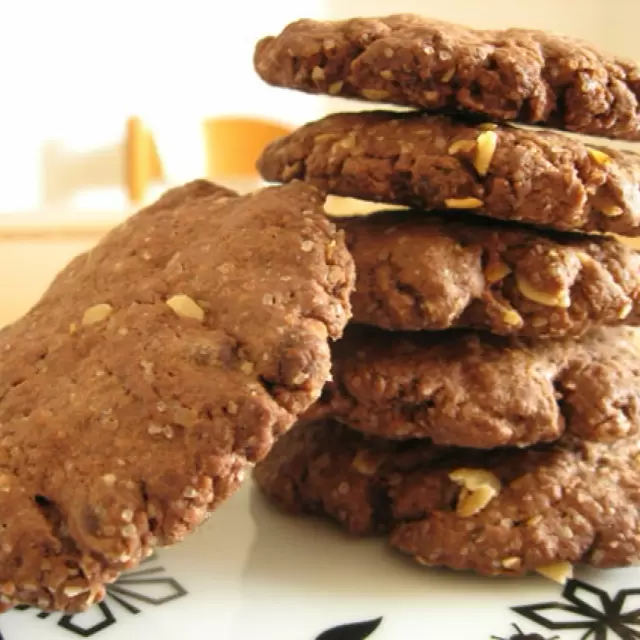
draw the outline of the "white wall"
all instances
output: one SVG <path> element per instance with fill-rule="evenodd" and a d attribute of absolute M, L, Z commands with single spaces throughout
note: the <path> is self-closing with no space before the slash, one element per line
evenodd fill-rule
<path fill-rule="evenodd" d="M 409 11 L 482 27 L 524 26 L 549 29 L 588 39 L 612 51 L 640 59 L 637 29 L 640 7 L 639 0 L 304 0 L 59 0 L 0 1 L 0 77 L 2 101 L 0 125 L 0 166 L 4 180 L 0 186 L 0 212 L 27 210 L 49 205 L 70 207 L 69 192 L 78 180 L 102 187 L 121 182 L 122 159 L 117 147 L 121 143 L 126 117 L 136 113 L 161 124 L 179 141 L 183 133 L 187 149 L 188 122 L 215 113 L 257 113 L 296 124 L 317 116 L 325 104 L 329 109 L 362 108 L 361 104 L 337 100 L 324 100 L 264 86 L 254 74 L 251 61 L 254 42 L 262 35 L 279 31 L 285 23 L 300 17 L 371 15 Z"/>
<path fill-rule="evenodd" d="M 122 141 L 126 117 L 137 114 L 157 123 L 179 125 L 204 116 L 225 113 L 256 113 L 300 123 L 319 114 L 320 102 L 296 94 L 271 90 L 258 79 L 252 68 L 253 43 L 261 36 L 280 29 L 283 24 L 298 17 L 300 3 L 293 0 L 267 2 L 249 0 L 23 0 L 0 2 L 0 114 L 0 166 L 4 180 L 0 187 L 0 210 L 40 207 L 45 195 L 63 197 L 74 170 L 95 175 L 98 184 L 121 180 L 123 162 L 114 146 Z M 320 0 L 305 0 L 305 12 L 319 17 Z M 75 162 L 78 153 L 91 150 L 90 167 Z M 43 180 L 43 161 L 48 175 Z"/>

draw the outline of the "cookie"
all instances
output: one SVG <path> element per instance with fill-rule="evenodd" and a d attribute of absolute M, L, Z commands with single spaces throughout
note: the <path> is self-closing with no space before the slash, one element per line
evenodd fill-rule
<path fill-rule="evenodd" d="M 366 437 L 332 422 L 297 426 L 278 441 L 268 457 L 255 468 L 255 479 L 263 491 L 279 506 L 291 513 L 324 515 L 333 519 L 354 535 L 389 535 L 392 546 L 423 564 L 494 575 L 519 576 L 534 570 L 559 580 L 570 576 L 573 563 L 584 563 L 602 568 L 621 567 L 640 563 L 640 444 L 636 437 L 624 439 L 612 445 L 588 443 L 569 435 L 552 444 L 523 450 L 505 449 L 488 452 L 434 446 L 426 441 L 397 443 Z"/>
<path fill-rule="evenodd" d="M 339 113 L 308 124 L 267 146 L 257 164 L 265 180 L 278 182 L 301 179 L 336 195 L 409 206 L 430 210 L 471 210 L 478 215 L 564 230 L 609 231 L 631 236 L 640 235 L 640 156 L 631 152 L 591 146 L 557 133 L 470 122 L 443 116 L 383 111 Z"/>
<path fill-rule="evenodd" d="M 311 187 L 295 184 L 242 196 L 202 180 L 172 191 L 107 235 L 94 249 L 76 258 L 59 274 L 37 305 L 24 317 L 0 332 L 0 611 L 17 604 L 70 611 L 81 610 L 104 596 L 104 585 L 149 554 L 155 546 L 179 542 L 238 486 L 247 465 L 264 457 L 273 442 L 316 399 L 330 372 L 329 338 L 338 338 L 349 315 L 348 297 L 353 284 L 353 265 L 341 235 L 322 213 L 322 196 Z"/>
<path fill-rule="evenodd" d="M 557 439 L 566 431 L 584 439 L 608 441 L 637 434 L 640 426 L 640 356 L 632 340 L 632 329 L 623 328 L 594 330 L 578 341 L 568 339 L 531 342 L 460 330 L 440 332 L 389 332 L 360 325 L 350 325 L 333 349 L 333 381 L 325 386 L 320 400 L 305 415 L 305 420 L 329 416 L 365 433 L 390 439 L 431 438 L 436 444 L 485 449 L 509 445 L 521 447 Z"/>
<path fill-rule="evenodd" d="M 473 327 L 501 335 L 520 335 L 535 338 L 556 338 L 570 335 L 580 336 L 597 325 L 638 324 L 640 317 L 640 254 L 610 237 L 572 233 L 545 232 L 514 224 L 489 222 L 465 215 L 440 214 L 427 216 L 419 211 L 388 211 L 339 221 L 356 264 L 357 284 L 352 300 L 354 321 L 392 330 L 439 330 L 454 327 Z"/>
<path fill-rule="evenodd" d="M 582 41 L 540 31 L 520 29 L 480 30 L 408 14 L 376 18 L 358 18 L 341 21 L 300 20 L 289 25 L 278 35 L 264 38 L 255 46 L 254 67 L 264 81 L 272 85 L 319 93 L 433 110 L 461 110 L 501 120 L 544 125 L 580 133 L 627 140 L 640 140 L 640 116 L 637 109 L 640 92 L 640 67 L 634 62 L 611 56 Z"/>

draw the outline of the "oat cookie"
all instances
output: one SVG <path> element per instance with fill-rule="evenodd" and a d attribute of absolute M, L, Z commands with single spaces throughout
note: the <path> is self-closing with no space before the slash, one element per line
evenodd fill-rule
<path fill-rule="evenodd" d="M 247 464 L 263 458 L 273 442 L 318 395 L 330 372 L 328 338 L 338 338 L 349 315 L 348 297 L 353 284 L 353 265 L 341 235 L 322 213 L 322 197 L 312 188 L 299 184 L 267 189 L 244 197 L 202 180 L 172 191 L 116 229 L 89 252 L 76 258 L 60 273 L 37 305 L 24 317 L 0 332 L 0 611 L 22 603 L 47 609 L 80 610 L 104 596 L 104 584 L 148 555 L 155 546 L 179 542 L 239 485 Z"/>
<path fill-rule="evenodd" d="M 594 330 L 578 341 L 571 340 L 525 341 L 460 330 L 440 332 L 390 332 L 360 325 L 349 325 L 343 339 L 335 343 L 333 350 L 333 381 L 325 386 L 321 399 L 305 416 L 306 421 L 327 415 L 366 433 L 387 438 L 431 438 L 436 444 L 478 448 L 490 448 L 508 445 L 521 447 L 557 439 L 565 430 L 587 440 L 610 441 L 637 434 L 640 426 L 640 357 L 632 339 L 632 329 L 618 328 Z"/>
<path fill-rule="evenodd" d="M 424 564 L 495 575 L 518 576 L 534 570 L 561 581 L 570 576 L 573 563 L 584 563 L 603 568 L 628 566 L 640 562 L 640 444 L 634 436 L 611 445 L 588 443 L 568 434 L 554 444 L 522 450 L 504 449 L 488 452 L 434 446 L 426 441 L 395 442 L 369 438 L 330 421 L 297 426 L 278 441 L 266 459 L 256 467 L 255 477 L 262 490 L 278 505 L 291 513 L 327 515 L 354 535 L 389 534 L 393 546 Z"/>
<path fill-rule="evenodd" d="M 501 335 L 520 335 L 538 338 L 556 338 L 568 335 L 579 336 L 596 325 L 638 324 L 640 317 L 640 254 L 610 237 L 572 233 L 545 232 L 514 224 L 490 222 L 466 215 L 439 214 L 426 216 L 421 211 L 388 211 L 339 221 L 356 264 L 357 286 L 352 298 L 354 321 L 393 330 L 438 330 L 456 326 L 476 327 Z"/>
<path fill-rule="evenodd" d="M 611 56 L 580 40 L 539 31 L 521 29 L 479 30 L 409 14 L 375 18 L 358 18 L 341 21 L 300 20 L 289 25 L 278 35 L 264 38 L 255 46 L 254 65 L 259 75 L 269 84 L 306 91 L 434 110 L 452 109 L 487 115 L 495 119 L 545 125 L 591 135 L 630 140 L 640 140 L 640 116 L 638 112 L 638 97 L 640 93 L 640 69 L 636 63 Z"/>
<path fill-rule="evenodd" d="M 303 126 L 291 134 L 272 142 L 257 162 L 264 179 L 277 182 L 302 179 L 336 195 L 416 207 L 428 210 L 470 210 L 480 215 L 564 230 L 599 230 L 634 236 L 640 235 L 640 155 L 631 152 L 591 146 L 557 133 L 494 125 L 412 112 L 403 114 L 387 111 L 333 114 Z"/>

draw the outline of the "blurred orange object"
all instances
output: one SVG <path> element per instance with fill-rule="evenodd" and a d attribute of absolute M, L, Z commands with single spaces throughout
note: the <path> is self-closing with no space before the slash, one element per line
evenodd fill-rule
<path fill-rule="evenodd" d="M 293 129 L 280 124 L 259 118 L 228 116 L 221 116 L 207 119 L 203 123 L 203 132 L 206 156 L 206 177 L 217 179 L 228 177 L 259 177 L 255 164 L 264 147 L 276 138 L 289 134 Z M 133 117 L 128 120 L 125 146 L 126 158 L 126 173 L 125 182 L 129 198 L 132 203 L 137 204 L 144 200 L 149 183 L 164 178 L 162 163 L 152 134 L 139 117 Z"/>
<path fill-rule="evenodd" d="M 256 162 L 265 146 L 274 140 L 289 133 L 293 130 L 277 123 L 265 120 L 239 117 L 218 117 L 209 119 L 204 122 L 204 131 L 206 147 L 207 165 L 207 173 L 208 177 L 223 176 L 258 176 L 255 166 Z"/>
<path fill-rule="evenodd" d="M 125 150 L 125 183 L 130 202 L 137 204 L 144 200 L 149 183 L 155 180 L 161 180 L 163 176 L 162 166 L 153 137 L 140 118 L 132 117 L 127 120 Z"/>

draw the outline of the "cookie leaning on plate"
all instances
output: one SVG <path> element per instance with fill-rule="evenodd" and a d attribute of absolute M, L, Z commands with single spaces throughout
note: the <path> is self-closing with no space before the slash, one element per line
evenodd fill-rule
<path fill-rule="evenodd" d="M 255 477 L 263 492 L 289 513 L 327 515 L 355 535 L 390 534 L 391 545 L 423 564 L 475 571 L 481 574 L 515 576 L 537 570 L 560 581 L 570 576 L 573 563 L 584 563 L 603 568 L 628 566 L 640 562 L 640 445 L 636 437 L 623 439 L 612 445 L 588 443 L 567 434 L 554 444 L 521 450 L 505 449 L 488 452 L 434 446 L 426 441 L 396 443 L 363 436 L 332 421 L 296 426 L 278 441 L 267 458 L 256 467 Z"/>
<path fill-rule="evenodd" d="M 346 234 L 348 247 L 356 262 L 357 284 L 352 299 L 354 321 L 392 330 L 439 330 L 457 326 L 484 329 L 499 335 L 519 335 L 534 338 L 555 338 L 571 335 L 578 337 L 597 325 L 637 324 L 640 319 L 640 254 L 613 238 L 595 235 L 541 231 L 521 225 L 495 222 L 469 215 L 447 213 L 426 215 L 420 211 L 388 211 L 336 221 Z"/>
<path fill-rule="evenodd" d="M 340 21 L 301 20 L 288 25 L 279 35 L 264 38 L 255 46 L 254 65 L 259 75 L 270 84 L 310 92 L 357 98 L 430 110 L 457 109 L 486 115 L 495 119 L 545 125 L 591 135 L 630 140 L 640 140 L 640 116 L 637 109 L 640 92 L 640 68 L 633 62 L 605 54 L 586 42 L 540 31 L 520 29 L 480 30 L 410 14 L 402 14 L 376 18 L 357 18 Z"/>
<path fill-rule="evenodd" d="M 329 339 L 339 337 L 350 314 L 348 298 L 353 286 L 353 265 L 341 235 L 322 213 L 322 196 L 313 188 L 300 184 L 268 189 L 243 197 L 204 180 L 173 190 L 108 234 L 95 248 L 70 262 L 29 314 L 0 331 L 0 610 L 19 604 L 71 611 L 82 609 L 104 596 L 104 585 L 149 554 L 155 546 L 179 542 L 239 486 L 247 464 L 263 458 L 276 438 L 317 398 L 330 373 Z"/>
<path fill-rule="evenodd" d="M 328 416 L 368 434 L 391 439 L 428 438 L 437 444 L 486 449 L 508 445 L 522 447 L 555 440 L 566 431 L 587 440 L 612 441 L 637 434 L 640 429 L 640 356 L 633 342 L 633 329 L 615 328 L 594 330 L 579 340 L 525 341 L 460 330 L 437 332 L 390 332 L 360 325 L 349 325 L 342 339 L 333 344 L 333 380 L 325 386 L 320 400 L 304 416 L 305 421 Z"/>
<path fill-rule="evenodd" d="M 600 230 L 633 236 L 640 235 L 640 156 L 634 153 L 586 145 L 582 142 L 557 133 L 466 121 L 443 116 L 383 111 L 355 113 L 337 113 L 307 124 L 267 146 L 257 164 L 265 180 L 279 182 L 300 179 L 337 195 L 415 207 L 428 210 L 467 209 L 485 216 L 563 230 Z"/>

